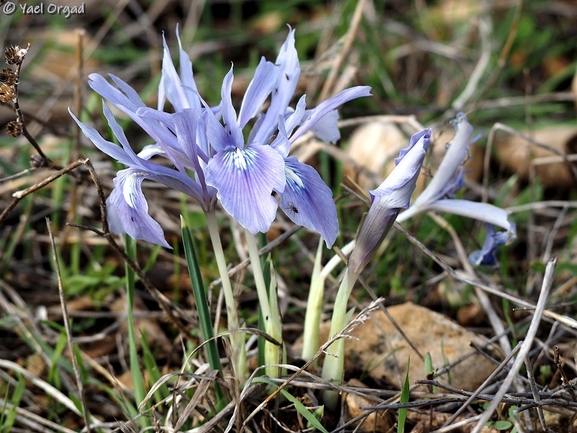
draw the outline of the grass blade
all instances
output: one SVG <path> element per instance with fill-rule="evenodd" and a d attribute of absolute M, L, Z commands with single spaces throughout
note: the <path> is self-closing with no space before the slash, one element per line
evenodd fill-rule
<path fill-rule="evenodd" d="M 309 423 L 311 425 L 320 431 L 324 433 L 328 433 L 328 432 L 314 414 L 310 412 L 308 408 L 301 403 L 296 397 L 289 393 L 286 389 L 282 389 L 281 394 L 289 401 L 294 404 L 296 409 Z M 256 377 L 254 380 L 255 383 L 265 383 L 269 385 L 274 388 L 278 387 L 271 381 L 263 377 Z"/>
<path fill-rule="evenodd" d="M 407 403 L 410 398 L 409 371 L 410 367 L 410 356 L 407 363 L 407 370 L 405 378 L 401 392 L 400 403 Z M 408 410 L 407 408 L 401 408 L 398 412 L 397 433 L 403 433 L 404 431 Z"/>

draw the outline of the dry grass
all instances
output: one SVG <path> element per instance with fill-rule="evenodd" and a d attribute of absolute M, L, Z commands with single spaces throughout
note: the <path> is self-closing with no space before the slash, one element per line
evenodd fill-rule
<path fill-rule="evenodd" d="M 0 406 L 0 423 L 15 431 L 77 432 L 82 431 L 312 431 L 293 401 L 278 396 L 287 390 L 311 410 L 321 407 L 320 390 L 334 388 L 365 397 L 371 402 L 357 419 L 345 419 L 343 413 L 325 413 L 321 422 L 329 432 L 352 431 L 373 412 L 397 415 L 399 408 L 410 409 L 406 432 L 488 431 L 487 422 L 506 431 L 577 432 L 575 320 L 577 296 L 575 148 L 559 149 L 529 136 L 544 124 L 574 125 L 574 94 L 571 89 L 575 60 L 577 8 L 570 2 L 495 2 L 491 7 L 446 0 L 438 5 L 392 1 L 385 5 L 369 0 L 306 4 L 288 2 L 276 9 L 259 2 L 85 1 L 86 14 L 63 19 L 46 14 L 1 16 L 0 24 L 3 46 L 32 44 L 20 74 L 18 106 L 3 103 L 2 123 L 24 118 L 24 136 L 0 138 Z M 295 150 L 329 177 L 340 199 L 342 236 L 339 246 L 352 239 L 366 204 L 351 184 L 340 187 L 342 165 L 377 182 L 383 173 L 370 173 L 346 152 L 346 139 L 354 126 L 385 117 L 409 131 L 422 123 L 441 131 L 458 110 L 464 110 L 479 131 L 487 132 L 487 149 L 498 145 L 497 129 L 526 139 L 529 154 L 539 147 L 550 154 L 529 162 L 528 179 L 518 178 L 488 151 L 482 163 L 482 178 L 468 184 L 468 199 L 493 202 L 513 211 L 519 238 L 500 255 L 501 269 L 473 269 L 466 259 L 466 252 L 478 247 L 482 225 L 431 215 L 396 229 L 382 258 L 373 262 L 350 302 L 366 311 L 377 307 L 376 298 L 386 295 L 386 305 L 412 300 L 456 319 L 470 306 L 478 307 L 475 320 L 461 321 L 496 344 L 509 357 L 494 359 L 496 370 L 477 391 L 464 391 L 436 382 L 434 376 L 415 382 L 410 401 L 400 403 L 400 389 L 374 380 L 366 380 L 367 389 L 323 382 L 313 364 L 289 357 L 274 394 L 255 374 L 239 389 L 231 379 L 208 372 L 183 255 L 140 244 L 138 261 L 131 261 L 108 231 L 102 206 L 117 168 L 80 136 L 66 110 L 83 113 L 98 130 L 105 131 L 96 100 L 85 84 L 88 72 L 114 73 L 137 89 L 148 104 L 154 107 L 163 29 L 171 48 L 175 46 L 174 29 L 179 22 L 184 46 L 191 57 L 201 93 L 218 103 L 221 78 L 235 61 L 235 99 L 241 98 L 258 55 L 272 56 L 285 34 L 287 22 L 297 28 L 297 41 L 304 73 L 298 89 L 317 102 L 353 84 L 371 84 L 374 96 L 371 100 L 347 105 L 342 113 L 343 144 L 329 148 L 307 137 Z M 316 238 L 278 218 L 263 253 L 271 252 L 279 277 L 285 339 L 290 344 L 300 335 Z M 146 330 L 138 345 L 147 397 L 136 407 L 128 353 L 123 272 L 125 262 L 140 276 L 134 313 L 137 328 Z M 256 335 L 256 299 L 238 229 L 223 217 L 225 239 L 244 317 Z M 153 215 L 166 230 L 170 244 L 179 247 L 181 196 L 152 184 L 147 193 Z M 209 247 L 202 248 L 203 272 L 218 329 L 226 327 L 216 270 Z M 542 189 L 537 166 L 555 163 L 566 166 L 571 174 L 569 182 Z M 212 382 L 219 382 L 229 402 L 216 413 Z M 200 245 L 208 243 L 204 222 L 199 216 L 194 235 Z M 126 123 L 132 143 L 147 144 L 141 132 Z M 338 277 L 330 277 L 326 313 L 330 310 Z M 218 338 L 226 368 L 226 339 Z M 483 347 L 470 350 L 490 356 Z M 429 393 L 414 389 L 428 384 Z M 201 214 L 190 204 L 191 215 Z"/>

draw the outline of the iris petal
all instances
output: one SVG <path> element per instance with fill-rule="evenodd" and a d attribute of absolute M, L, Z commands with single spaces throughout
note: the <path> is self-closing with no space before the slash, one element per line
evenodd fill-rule
<path fill-rule="evenodd" d="M 122 164 L 129 165 L 133 163 L 133 159 L 129 156 L 123 148 L 114 143 L 105 140 L 96 129 L 80 121 L 69 109 L 69 113 L 81 129 L 84 135 L 92 141 L 97 148 Z"/>
<path fill-rule="evenodd" d="M 273 189 L 281 192 L 285 189 L 284 161 L 280 154 L 269 146 L 253 144 L 244 149 L 230 147 L 228 150 L 217 153 L 209 162 L 206 169 L 206 182 L 217 189 L 217 196 L 225 210 L 238 222 L 245 228 L 254 234 L 267 231 L 275 217 L 278 204 L 272 195 Z"/>
<path fill-rule="evenodd" d="M 487 224 L 487 228 L 486 237 L 481 250 L 475 251 L 468 256 L 469 261 L 476 266 L 483 265 L 493 267 L 498 267 L 498 262 L 495 253 L 496 249 L 500 246 L 507 243 L 511 237 L 509 232 L 495 232 L 492 224 Z M 514 232 L 515 228 L 513 223 L 512 231 Z"/>
<path fill-rule="evenodd" d="M 469 123 L 465 114 L 459 113 L 452 123 L 456 131 L 454 138 L 448 143 L 448 149 L 435 174 L 427 187 L 415 201 L 413 206 L 417 207 L 424 206 L 428 203 L 441 198 L 443 190 L 453 177 L 455 172 L 464 161 L 469 148 L 472 143 L 471 138 L 473 132 L 473 128 Z"/>
<path fill-rule="evenodd" d="M 248 87 L 244 96 L 239 115 L 238 121 L 240 128 L 244 128 L 250 119 L 254 118 L 260 111 L 265 101 L 273 89 L 275 84 L 277 69 L 275 65 L 262 58 L 256 69 L 255 74 Z"/>
<path fill-rule="evenodd" d="M 241 129 L 237 123 L 237 119 L 235 110 L 232 104 L 232 96 L 231 96 L 233 77 L 234 79 L 232 68 L 227 74 L 224 79 L 221 92 L 222 103 L 221 108 L 221 112 L 224 123 L 224 128 L 226 132 L 230 137 L 235 147 L 243 148 L 244 144 L 243 134 Z"/>
<path fill-rule="evenodd" d="M 432 133 L 431 129 L 426 129 L 413 135 L 410 140 L 408 148 L 401 150 L 399 158 L 395 159 L 397 165 L 390 174 L 381 184 L 377 189 L 370 191 L 373 202 L 379 200 L 381 206 L 403 209 L 409 207 L 410 198 L 416 186 L 416 181 L 421 169 L 422 164 L 427 151 L 430 145 L 430 140 Z"/>
<path fill-rule="evenodd" d="M 340 131 L 338 127 L 338 123 L 339 115 L 337 110 L 330 111 L 316 122 L 311 128 L 311 130 L 315 135 L 317 137 L 323 141 L 329 143 L 336 143 L 340 138 Z"/>
<path fill-rule="evenodd" d="M 434 202 L 428 205 L 427 210 L 439 212 L 446 212 L 471 218 L 499 226 L 505 229 L 509 232 L 514 232 L 515 225 L 507 220 L 510 212 L 490 204 L 486 203 L 482 203 L 459 199 L 442 199 Z"/>
<path fill-rule="evenodd" d="M 175 67 L 164 35 L 163 36 L 163 50 L 162 71 L 161 78 L 158 89 L 158 110 L 162 110 L 164 108 L 165 100 L 166 99 L 170 102 L 176 111 L 178 111 L 186 108 L 190 108 L 186 95 L 182 88 L 182 84 Z"/>
<path fill-rule="evenodd" d="M 360 97 L 371 96 L 369 86 L 357 86 L 344 90 L 335 96 L 328 99 L 322 102 L 310 112 L 310 114 L 291 137 L 291 143 L 293 143 L 301 136 L 312 128 L 329 113 L 341 105 L 349 101 Z"/>
<path fill-rule="evenodd" d="M 171 248 L 164 238 L 164 233 L 161 227 L 148 213 L 148 205 L 141 188 L 142 182 L 147 176 L 147 173 L 141 172 L 132 169 L 120 170 L 114 180 L 115 188 L 111 193 L 107 200 L 108 221 L 112 232 L 119 234 L 127 234 L 134 239 L 139 239 L 169 248 Z"/>
<path fill-rule="evenodd" d="M 310 166 L 300 162 L 294 157 L 285 158 L 286 187 L 280 196 L 281 200 L 280 205 L 285 214 L 296 224 L 318 231 L 325 241 L 327 248 L 331 248 L 338 234 L 338 222 L 337 213 L 331 190 L 323 181 L 316 170 Z"/>
<path fill-rule="evenodd" d="M 178 28 L 176 32 L 179 45 L 180 62 L 180 77 L 177 72 L 171 57 L 170 51 L 163 34 L 163 55 L 161 80 L 159 84 L 158 93 L 158 110 L 162 110 L 166 99 L 170 102 L 176 111 L 191 108 L 199 110 L 201 106 L 196 85 L 193 78 L 193 73 L 192 64 L 187 54 L 182 48 Z"/>
<path fill-rule="evenodd" d="M 267 140 L 275 134 L 279 116 L 284 116 L 287 108 L 294 94 L 300 75 L 300 69 L 297 52 L 295 48 L 294 30 L 290 30 L 288 35 L 280 50 L 275 63 L 278 70 L 276 74 L 276 81 L 272 91 L 270 106 L 259 124 L 254 136 L 254 141 L 263 144 L 267 144 Z"/>

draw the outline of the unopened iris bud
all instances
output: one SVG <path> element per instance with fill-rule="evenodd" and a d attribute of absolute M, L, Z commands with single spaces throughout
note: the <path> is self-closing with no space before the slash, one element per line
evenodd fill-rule
<path fill-rule="evenodd" d="M 409 207 L 411 196 L 416 186 L 416 182 L 425 156 L 429 147 L 432 132 L 429 128 L 411 136 L 409 147 L 401 151 L 399 158 L 395 159 L 396 166 L 392 172 L 378 188 L 370 191 L 372 199 L 372 203 L 357 239 L 356 246 L 352 253 L 348 263 L 349 272 L 358 276 L 369 262 L 393 224 L 400 211 Z"/>

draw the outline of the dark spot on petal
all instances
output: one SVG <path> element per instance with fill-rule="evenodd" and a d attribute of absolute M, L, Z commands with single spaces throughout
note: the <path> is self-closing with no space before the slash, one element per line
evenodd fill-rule
<path fill-rule="evenodd" d="M 285 76 L 288 81 L 289 79 L 289 75 L 285 73 Z"/>
<path fill-rule="evenodd" d="M 298 209 L 293 202 L 288 202 L 288 206 L 290 210 L 291 211 L 296 214 L 300 213 Z"/>

